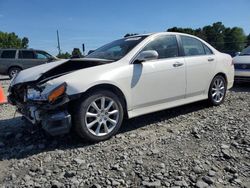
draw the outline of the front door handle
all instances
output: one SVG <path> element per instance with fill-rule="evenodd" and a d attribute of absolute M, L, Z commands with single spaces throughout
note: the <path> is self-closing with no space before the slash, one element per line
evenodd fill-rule
<path fill-rule="evenodd" d="M 184 65 L 184 63 L 177 62 L 173 64 L 173 67 L 179 67 Z"/>
<path fill-rule="evenodd" d="M 214 58 L 210 57 L 211 58 L 208 58 L 209 63 L 210 62 L 214 61 Z"/>

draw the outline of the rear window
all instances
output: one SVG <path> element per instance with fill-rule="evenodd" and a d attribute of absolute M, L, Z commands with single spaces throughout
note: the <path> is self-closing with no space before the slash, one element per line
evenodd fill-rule
<path fill-rule="evenodd" d="M 35 56 L 33 51 L 31 51 L 25 50 L 27 51 L 23 50 L 21 51 L 19 51 L 19 58 L 22 59 L 35 59 Z"/>
<path fill-rule="evenodd" d="M 3 52 L 2 50 L 1 58 L 10 59 L 14 59 L 16 54 L 16 50 L 4 50 Z"/>

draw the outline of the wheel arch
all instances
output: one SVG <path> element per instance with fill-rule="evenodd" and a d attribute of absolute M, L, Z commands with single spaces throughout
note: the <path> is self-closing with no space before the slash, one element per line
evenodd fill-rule
<path fill-rule="evenodd" d="M 208 95 L 209 93 L 210 87 L 214 78 L 219 75 L 223 76 L 223 77 L 226 81 L 227 86 L 228 84 L 228 80 L 226 74 L 223 72 L 219 72 L 213 76 L 208 84 L 208 88 L 206 92 Z"/>
<path fill-rule="evenodd" d="M 213 78 L 219 75 L 220 75 L 226 80 L 226 84 L 228 84 L 228 80 L 226 74 L 222 72 L 220 72 L 216 74 Z"/>
<path fill-rule="evenodd" d="M 122 105 L 124 109 L 124 114 L 125 118 L 128 118 L 128 112 L 127 101 L 125 96 L 121 89 L 116 86 L 112 84 L 111 84 L 103 83 L 105 84 L 101 84 L 95 85 L 89 88 L 83 93 L 82 92 L 80 96 L 83 97 L 93 92 L 95 92 L 101 90 L 106 90 L 110 91 L 116 95 L 117 95 L 118 98 L 121 99 Z"/>
<path fill-rule="evenodd" d="M 14 68 L 18 68 L 22 70 L 24 69 L 19 65 L 10 65 L 12 66 L 8 67 L 7 72 L 8 70 L 8 75 L 10 70 L 10 69 Z"/>

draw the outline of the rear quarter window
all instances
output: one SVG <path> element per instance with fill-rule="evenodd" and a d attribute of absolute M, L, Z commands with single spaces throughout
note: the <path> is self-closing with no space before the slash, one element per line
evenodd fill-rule
<path fill-rule="evenodd" d="M 210 55 L 214 53 L 213 52 L 209 47 L 204 44 L 203 44 L 206 55 Z"/>
<path fill-rule="evenodd" d="M 15 59 L 16 54 L 16 50 L 3 50 L 1 54 L 1 58 L 6 59 Z"/>

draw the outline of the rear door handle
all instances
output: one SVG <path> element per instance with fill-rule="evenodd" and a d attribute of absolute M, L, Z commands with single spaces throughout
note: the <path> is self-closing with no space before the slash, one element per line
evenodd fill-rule
<path fill-rule="evenodd" d="M 214 58 L 210 58 L 212 57 L 208 58 L 209 63 L 210 62 L 214 61 Z"/>
<path fill-rule="evenodd" d="M 179 67 L 184 65 L 184 63 L 177 62 L 173 64 L 173 67 Z"/>

